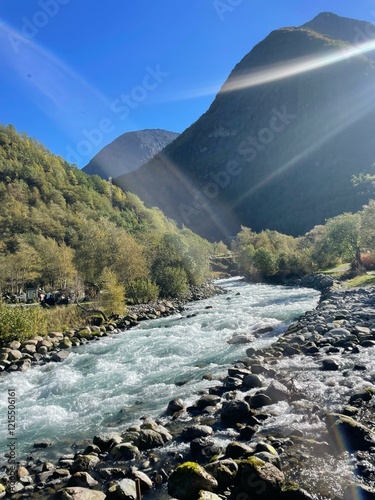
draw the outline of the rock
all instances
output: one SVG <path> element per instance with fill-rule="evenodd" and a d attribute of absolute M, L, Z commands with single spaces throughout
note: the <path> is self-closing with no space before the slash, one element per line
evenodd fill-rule
<path fill-rule="evenodd" d="M 308 493 L 297 485 L 292 484 L 294 485 L 288 485 L 284 487 L 283 488 L 281 494 L 280 500 L 313 500 L 313 497 Z"/>
<path fill-rule="evenodd" d="M 260 500 L 266 500 L 275 499 L 279 497 L 281 493 L 281 489 L 285 480 L 284 474 L 275 466 L 260 459 L 255 457 L 251 457 L 247 459 L 239 462 L 238 482 L 242 492 L 249 494 L 251 498 L 256 498 Z"/>
<path fill-rule="evenodd" d="M 274 380 L 265 391 L 264 394 L 270 398 L 272 402 L 273 403 L 277 403 L 281 401 L 288 400 L 290 395 L 289 391 L 286 386 L 282 384 L 276 380 Z"/>
<path fill-rule="evenodd" d="M 64 500 L 106 500 L 106 495 L 102 492 L 89 489 L 80 487 L 67 487 L 60 491 L 60 498 Z"/>
<path fill-rule="evenodd" d="M 168 494 L 173 497 L 179 500 L 196 500 L 199 496 L 199 492 L 202 490 L 210 492 L 214 492 L 218 487 L 218 483 L 214 477 L 205 471 L 203 467 L 194 462 L 186 462 L 175 469 L 170 476 L 168 482 Z"/>
<path fill-rule="evenodd" d="M 258 375 L 254 374 L 249 374 L 251 375 L 246 375 L 243 380 L 243 386 L 249 389 L 262 387 L 262 381 L 260 377 Z"/>
<path fill-rule="evenodd" d="M 236 377 L 232 377 L 228 376 L 229 377 L 226 377 L 223 384 L 226 389 L 233 390 L 240 388 L 242 385 L 242 379 Z"/>
<path fill-rule="evenodd" d="M 375 446 L 375 433 L 370 429 L 350 417 L 339 414 L 331 413 L 326 415 L 326 425 L 333 445 L 338 453 L 345 451 L 369 450 L 370 448 Z"/>
<path fill-rule="evenodd" d="M 229 423 L 235 423 L 240 422 L 246 418 L 250 411 L 250 406 L 246 401 L 240 400 L 234 400 L 223 403 L 221 414 L 221 418 L 224 422 Z"/>
<path fill-rule="evenodd" d="M 197 409 L 202 410 L 209 406 L 215 406 L 219 404 L 221 400 L 222 399 L 218 396 L 208 394 L 201 397 L 196 403 Z"/>
<path fill-rule="evenodd" d="M 235 441 L 233 441 L 228 444 L 226 449 L 225 452 L 226 457 L 234 459 L 236 459 L 247 456 L 253 453 L 253 449 L 248 446 L 245 444 Z"/>
<path fill-rule="evenodd" d="M 374 392 L 374 390 L 370 387 L 365 389 L 358 393 L 353 394 L 350 398 L 349 403 L 350 404 L 361 402 L 367 402 L 371 400 L 373 396 Z"/>
<path fill-rule="evenodd" d="M 260 374 L 265 372 L 266 370 L 266 369 L 263 365 L 259 364 L 252 364 L 251 367 L 251 372 L 254 374 Z"/>
<path fill-rule="evenodd" d="M 59 351 L 52 354 L 52 360 L 56 362 L 62 362 L 66 360 L 69 355 L 69 353 L 70 352 L 62 350 L 64 351 Z"/>
<path fill-rule="evenodd" d="M 278 454 L 275 448 L 271 445 L 263 441 L 261 441 L 257 443 L 255 449 L 255 453 L 265 452 L 271 454 L 275 456 L 278 456 Z"/>
<path fill-rule="evenodd" d="M 115 433 L 110 433 L 108 434 L 100 434 L 95 436 L 93 440 L 94 445 L 98 446 L 103 453 L 111 450 L 112 447 L 122 442 L 122 439 L 120 435 Z"/>
<path fill-rule="evenodd" d="M 214 493 L 202 490 L 201 489 L 198 500 L 222 500 L 221 497 L 220 497 Z"/>
<path fill-rule="evenodd" d="M 12 341 L 6 345 L 7 348 L 11 350 L 19 350 L 19 349 L 21 346 L 21 342 L 17 341 Z"/>
<path fill-rule="evenodd" d="M 348 405 L 343 407 L 342 414 L 348 416 L 352 417 L 358 414 L 359 410 L 359 408 L 352 406 L 348 406 Z"/>
<path fill-rule="evenodd" d="M 375 500 L 375 489 L 362 485 L 357 484 L 353 484 L 348 486 L 345 490 L 343 500 Z"/>
<path fill-rule="evenodd" d="M 140 482 L 141 492 L 145 493 L 150 490 L 153 486 L 153 484 L 151 480 L 145 473 L 138 470 L 133 470 L 132 473 L 132 479 L 137 480 L 137 478 Z"/>
<path fill-rule="evenodd" d="M 197 438 L 190 442 L 190 448 L 192 458 L 201 462 L 207 462 L 215 456 L 220 454 L 222 450 L 215 442 L 214 438 L 208 437 L 200 437 L 202 438 Z"/>
<path fill-rule="evenodd" d="M 230 459 L 224 459 L 211 462 L 205 466 L 206 471 L 210 474 L 217 480 L 219 487 L 220 491 L 222 491 L 233 483 L 236 475 L 238 471 L 238 465 L 234 460 Z"/>
<path fill-rule="evenodd" d="M 209 436 L 213 434 L 213 431 L 211 427 L 206 425 L 200 425 L 196 424 L 198 425 L 193 425 L 183 430 L 181 434 L 181 438 L 185 441 L 192 441 L 192 440 L 197 438 Z"/>
<path fill-rule="evenodd" d="M 131 479 L 126 478 L 117 483 L 115 490 L 116 494 L 116 498 L 120 499 L 129 500 L 137 500 L 136 485 L 135 481 Z"/>
<path fill-rule="evenodd" d="M 235 334 L 232 338 L 227 341 L 228 344 L 234 344 L 232 345 L 251 343 L 254 339 L 254 337 L 250 335 Z"/>
<path fill-rule="evenodd" d="M 253 332 L 255 336 L 258 336 L 267 333 L 272 332 L 274 330 L 273 326 L 267 326 L 259 328 Z"/>
<path fill-rule="evenodd" d="M 167 409 L 167 414 L 172 415 L 185 409 L 185 405 L 182 399 L 178 398 L 179 399 L 174 399 L 169 402 Z"/>
<path fill-rule="evenodd" d="M 140 456 L 140 452 L 137 447 L 130 443 L 123 443 L 116 445 L 112 448 L 110 453 L 115 461 L 127 461 L 134 460 Z"/>
<path fill-rule="evenodd" d="M 164 446 L 164 440 L 161 434 L 153 430 L 144 429 L 140 431 L 138 441 L 136 445 L 141 451 L 150 449 L 162 446 Z"/>
<path fill-rule="evenodd" d="M 91 475 L 86 472 L 77 472 L 69 479 L 68 486 L 78 486 L 84 488 L 93 488 L 98 485 L 98 483 Z"/>
<path fill-rule="evenodd" d="M 281 464 L 280 457 L 277 455 L 272 454 L 264 451 L 260 451 L 262 452 L 256 453 L 253 456 L 258 458 L 266 462 L 270 463 L 279 469 L 281 469 Z"/>
<path fill-rule="evenodd" d="M 322 369 L 326 371 L 335 371 L 339 370 L 339 365 L 337 361 L 331 358 L 327 358 L 322 361 Z"/>
<path fill-rule="evenodd" d="M 8 360 L 11 361 L 16 361 L 22 358 L 23 357 L 21 352 L 19 350 L 13 349 L 8 354 Z"/>
<path fill-rule="evenodd" d="M 251 440 L 256 431 L 254 428 L 248 425 L 241 427 L 240 432 L 240 437 L 242 440 L 249 441 Z"/>
<path fill-rule="evenodd" d="M 82 472 L 80 471 L 87 472 L 91 470 L 92 470 L 99 461 L 99 458 L 95 455 L 78 455 L 75 459 L 73 464 L 71 468 L 73 474 L 76 472 Z"/>
<path fill-rule="evenodd" d="M 33 444 L 33 448 L 40 449 L 42 449 L 47 448 L 53 444 L 52 441 L 48 440 L 44 440 L 46 441 L 37 442 Z"/>
<path fill-rule="evenodd" d="M 270 397 L 263 393 L 259 393 L 261 394 L 257 394 L 250 398 L 250 407 L 253 409 L 258 409 L 264 406 L 273 404 L 273 403 Z"/>

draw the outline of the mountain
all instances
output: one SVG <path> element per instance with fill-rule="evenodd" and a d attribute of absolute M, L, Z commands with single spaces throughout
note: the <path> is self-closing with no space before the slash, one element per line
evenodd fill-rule
<path fill-rule="evenodd" d="M 359 210 L 368 199 L 353 189 L 351 177 L 368 170 L 375 160 L 375 142 L 372 137 L 375 124 L 375 66 L 365 54 L 348 57 L 352 31 L 369 29 L 368 24 L 330 14 L 321 14 L 305 26 L 284 28 L 274 31 L 248 53 L 235 67 L 206 113 L 161 152 L 137 170 L 118 178 L 116 182 L 124 189 L 137 193 L 147 206 L 158 206 L 169 216 L 208 238 L 217 239 L 235 235 L 242 224 L 258 231 L 268 228 L 293 235 L 303 234 L 315 225 L 343 212 Z"/>
<path fill-rule="evenodd" d="M 102 149 L 82 170 L 87 174 L 91 175 L 96 174 L 105 179 L 118 176 L 136 169 L 155 155 L 176 138 L 179 137 L 177 133 L 159 129 L 148 129 L 140 131 L 128 132 L 123 134 Z"/>

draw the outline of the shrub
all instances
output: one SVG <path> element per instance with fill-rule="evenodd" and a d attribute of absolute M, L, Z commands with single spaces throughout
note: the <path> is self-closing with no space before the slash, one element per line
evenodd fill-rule
<path fill-rule="evenodd" d="M 150 280 L 142 279 L 134 280 L 127 283 L 126 286 L 127 297 L 132 300 L 136 304 L 140 304 L 149 302 L 157 300 L 160 290 L 156 283 Z"/>
<path fill-rule="evenodd" d="M 46 317 L 41 308 L 37 307 L 13 307 L 0 303 L 0 345 L 15 340 L 24 341 L 32 337 L 45 330 L 46 326 Z"/>

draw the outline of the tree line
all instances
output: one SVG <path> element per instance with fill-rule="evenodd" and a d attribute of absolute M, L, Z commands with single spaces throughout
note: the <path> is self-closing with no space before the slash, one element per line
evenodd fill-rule
<path fill-rule="evenodd" d="M 123 308 L 124 295 L 135 302 L 143 302 L 161 297 L 173 297 L 185 294 L 189 286 L 203 282 L 208 277 L 210 269 L 209 258 L 213 250 L 212 244 L 185 228 L 180 229 L 157 208 L 148 209 L 136 195 L 124 191 L 95 175 L 89 176 L 61 158 L 50 153 L 43 145 L 24 134 L 20 134 L 11 126 L 0 126 L 0 198 L 2 209 L 0 216 L 0 291 L 18 293 L 31 283 L 49 290 L 67 288 L 75 290 L 90 287 L 94 290 L 102 290 L 107 298 L 109 308 L 116 312 Z"/>

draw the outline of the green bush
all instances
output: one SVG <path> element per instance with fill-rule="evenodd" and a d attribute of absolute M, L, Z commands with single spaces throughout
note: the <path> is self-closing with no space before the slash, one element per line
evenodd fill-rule
<path fill-rule="evenodd" d="M 5 305 L 0 302 L 0 344 L 4 344 L 13 340 L 24 341 L 36 335 L 45 329 L 46 325 L 46 318 L 42 310 L 38 307 L 14 307 Z"/>
<path fill-rule="evenodd" d="M 140 304 L 149 302 L 157 300 L 160 290 L 156 283 L 150 280 L 146 279 L 140 279 L 131 281 L 126 284 L 126 294 L 128 298 L 132 300 L 134 304 Z"/>

